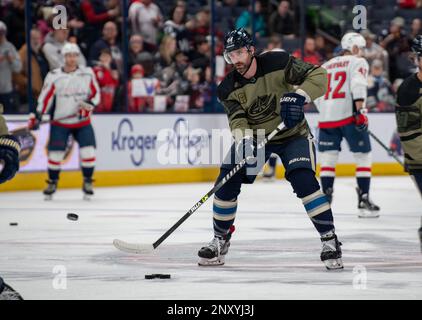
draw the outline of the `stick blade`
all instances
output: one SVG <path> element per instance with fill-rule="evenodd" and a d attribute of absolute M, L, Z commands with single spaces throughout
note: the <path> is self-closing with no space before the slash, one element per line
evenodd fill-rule
<path fill-rule="evenodd" d="M 122 251 L 124 252 L 136 254 L 142 254 L 151 253 L 154 249 L 153 245 L 149 244 L 142 244 L 130 243 L 117 239 L 113 240 L 113 244 L 117 249 Z"/>

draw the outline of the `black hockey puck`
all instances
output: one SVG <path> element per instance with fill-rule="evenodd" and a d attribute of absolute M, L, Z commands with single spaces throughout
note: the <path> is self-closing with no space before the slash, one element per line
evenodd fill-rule
<path fill-rule="evenodd" d="M 78 219 L 78 215 L 73 213 L 68 213 L 67 216 L 68 219 L 73 221 L 77 221 Z"/>
<path fill-rule="evenodd" d="M 171 278 L 170 274 L 148 274 L 150 275 L 145 275 L 145 279 L 157 279 L 155 278 L 162 279 L 169 279 Z"/>
<path fill-rule="evenodd" d="M 10 222 L 9 225 L 12 226 L 18 226 L 18 223 L 16 222 Z"/>

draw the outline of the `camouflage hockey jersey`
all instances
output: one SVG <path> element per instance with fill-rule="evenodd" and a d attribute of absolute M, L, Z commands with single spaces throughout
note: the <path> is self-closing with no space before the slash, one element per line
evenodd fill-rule
<path fill-rule="evenodd" d="M 404 80 L 398 90 L 397 97 L 396 116 L 398 131 L 404 152 L 405 156 L 405 168 L 410 174 L 415 173 L 422 173 L 422 91 L 422 83 L 417 76 L 417 74 L 416 73 Z"/>
<path fill-rule="evenodd" d="M 230 128 L 233 132 L 238 129 L 245 134 L 245 129 L 252 129 L 255 137 L 258 129 L 264 129 L 267 136 L 281 123 L 280 110 L 280 99 L 285 93 L 294 92 L 298 89 L 302 90 L 313 100 L 323 95 L 327 87 L 327 73 L 325 69 L 299 60 L 285 52 L 270 51 L 256 57 L 257 63 L 257 70 L 255 76 L 250 79 L 243 78 L 236 70 L 231 71 L 219 85 L 217 91 L 219 100 L 223 105 L 228 117 Z M 293 128 L 281 130 L 269 143 L 282 143 L 298 136 L 308 136 L 310 132 L 306 119 Z"/>

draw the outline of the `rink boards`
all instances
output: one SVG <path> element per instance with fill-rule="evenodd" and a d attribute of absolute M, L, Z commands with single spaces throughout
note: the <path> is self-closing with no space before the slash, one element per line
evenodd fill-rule
<path fill-rule="evenodd" d="M 219 164 L 230 146 L 231 138 L 226 114 L 141 114 L 125 115 L 95 115 L 92 121 L 96 135 L 97 145 L 95 186 L 139 185 L 144 184 L 213 181 L 217 175 Z M 0 191 L 42 189 L 45 185 L 47 161 L 48 124 L 43 125 L 39 131 L 29 133 L 22 129 L 26 124 L 23 117 L 7 117 L 9 129 L 22 137 L 23 148 L 20 173 L 11 181 L 0 186 Z M 66 157 L 60 179 L 59 187 L 81 187 L 81 175 L 79 171 L 79 155 L 76 143 L 69 141 Z M 396 128 L 394 113 L 369 114 L 371 131 L 389 147 Z M 373 175 L 404 175 L 402 167 L 381 148 L 373 139 Z M 355 170 L 354 159 L 344 141 L 336 172 L 340 176 L 353 176 Z M 318 138 L 317 119 L 319 114 L 307 114 L 306 116 L 315 137 Z M 277 168 L 277 177 L 282 178 L 284 174 L 283 168 L 280 164 Z"/>

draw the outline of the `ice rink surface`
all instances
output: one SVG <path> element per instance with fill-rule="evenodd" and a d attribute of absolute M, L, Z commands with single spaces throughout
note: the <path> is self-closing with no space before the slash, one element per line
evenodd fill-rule
<path fill-rule="evenodd" d="M 212 238 L 212 199 L 208 201 L 177 230 L 153 254 L 139 255 L 123 253 L 112 247 L 113 238 L 136 242 L 153 243 L 212 187 L 211 183 L 164 185 L 117 188 L 97 188 L 95 199 L 83 202 L 81 190 L 58 190 L 54 201 L 45 202 L 40 192 L 0 193 L 0 275 L 26 299 L 279 299 L 422 299 L 422 256 L 417 231 L 421 224 L 422 202 L 409 177 L 375 177 L 372 182 L 372 200 L 381 207 L 381 216 L 377 219 L 358 219 L 357 214 L 357 201 L 354 178 L 340 178 L 336 180 L 333 208 L 337 234 L 342 242 L 344 271 L 327 271 L 319 259 L 320 240 L 301 204 L 284 179 L 269 184 L 258 180 L 254 185 L 244 185 L 239 200 L 236 228 L 225 266 L 215 267 L 197 267 L 197 250 Z M 145 280 L 144 275 L 153 273 L 171 273 L 171 280 Z M 67 220 L 68 212 L 79 214 L 79 221 Z M 19 226 L 9 226 L 10 222 L 17 222 Z"/>

